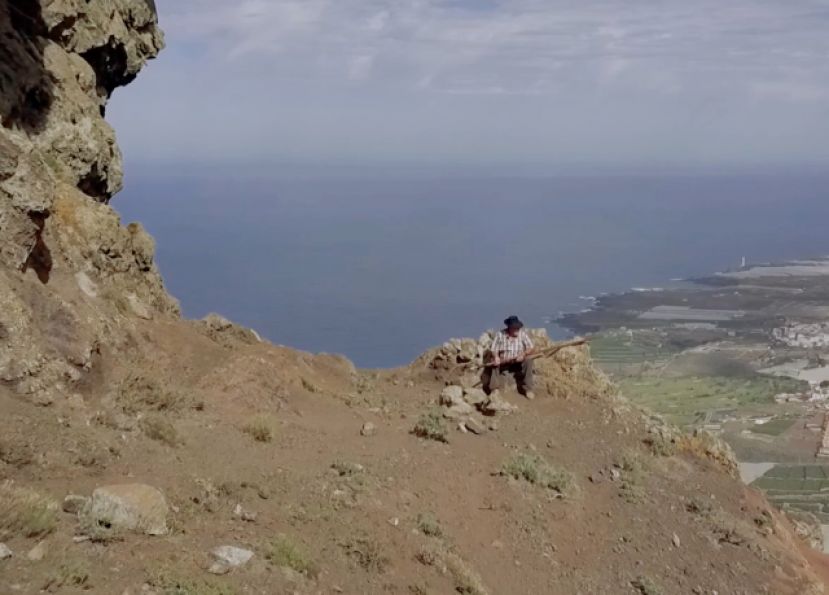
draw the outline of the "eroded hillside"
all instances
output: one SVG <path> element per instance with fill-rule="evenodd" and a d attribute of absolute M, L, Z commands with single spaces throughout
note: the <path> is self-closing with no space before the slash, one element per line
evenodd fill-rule
<path fill-rule="evenodd" d="M 180 319 L 175 301 L 166 294 L 153 261 L 153 240 L 136 224 L 123 227 L 107 203 L 121 185 L 120 158 L 112 131 L 102 117 L 111 90 L 130 81 L 162 45 L 152 4 L 141 0 L 50 0 L 15 2 L 0 1 L 0 111 L 0 522 L 0 593 L 62 592 L 227 594 L 232 593 L 701 593 L 820 593 L 822 588 L 789 528 L 761 496 L 736 481 L 728 451 L 704 435 L 684 436 L 628 406 L 592 364 L 586 347 L 566 349 L 539 365 L 538 398 L 530 403 L 509 391 L 496 401 L 481 394 L 466 364 L 479 356 L 476 341 L 451 342 L 399 370 L 361 372 L 340 356 L 308 354 L 271 344 L 215 315 L 199 322 Z"/>

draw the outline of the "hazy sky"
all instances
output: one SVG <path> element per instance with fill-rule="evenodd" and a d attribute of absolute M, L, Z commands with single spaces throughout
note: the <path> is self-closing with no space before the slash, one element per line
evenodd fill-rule
<path fill-rule="evenodd" d="M 403 163 L 585 165 L 675 165 L 829 164 L 829 0 L 157 0 L 168 47 L 128 89 L 117 91 L 108 112 L 128 159 L 200 162 L 233 161 L 281 161 L 343 163 Z"/>

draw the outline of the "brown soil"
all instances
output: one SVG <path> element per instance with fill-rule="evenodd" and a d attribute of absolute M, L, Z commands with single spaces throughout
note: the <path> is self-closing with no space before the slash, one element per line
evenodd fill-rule
<path fill-rule="evenodd" d="M 571 349 L 541 364 L 538 397 L 532 403 L 508 392 L 506 396 L 520 411 L 498 419 L 498 429 L 479 436 L 459 432 L 449 424 L 448 444 L 419 438 L 410 433 L 421 414 L 434 406 L 447 376 L 426 366 L 427 357 L 407 369 L 358 372 L 342 357 L 308 354 L 224 335 L 220 340 L 195 323 L 172 321 L 146 322 L 117 352 L 103 349 L 93 375 L 80 384 L 82 394 L 43 408 L 0 389 L 0 476 L 60 500 L 67 494 L 89 494 L 98 485 L 143 482 L 163 490 L 172 507 L 173 534 L 166 537 L 127 535 L 102 543 L 72 541 L 80 531 L 76 517 L 62 512 L 41 562 L 25 558 L 38 539 L 13 534 L 4 539 L 16 556 L 0 563 L 0 593 L 39 593 L 43 588 L 63 593 L 396 593 L 587 594 L 624 593 L 787 594 L 816 592 L 816 579 L 790 532 L 762 496 L 743 487 L 716 462 L 690 448 L 655 452 L 645 419 L 615 398 L 589 364 L 585 350 Z M 572 473 L 578 489 L 566 499 L 549 489 L 498 474 L 507 459 L 516 452 L 531 452 Z M 231 544 L 255 551 L 252 562 L 221 577 L 206 573 L 210 549 Z M 138 418 L 159 417 L 173 425 L 172 440 L 150 439 Z M 279 536 L 297 548 L 291 559 L 266 560 L 270 544 Z M 252 523 L 233 515 L 237 504 L 256 517 Z M 367 420 L 376 426 L 376 434 L 362 437 L 360 429 Z M 824 557 L 804 552 L 827 575 Z M 270 427 L 270 435 L 249 431 L 254 422 Z"/>

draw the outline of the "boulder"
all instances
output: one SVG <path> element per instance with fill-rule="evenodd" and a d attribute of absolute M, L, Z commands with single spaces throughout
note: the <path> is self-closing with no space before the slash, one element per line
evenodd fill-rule
<path fill-rule="evenodd" d="M 465 402 L 471 405 L 476 406 L 480 405 L 484 403 L 488 400 L 488 396 L 482 389 L 478 388 L 465 388 L 463 394 L 463 398 Z"/>
<path fill-rule="evenodd" d="M 500 397 L 500 395 L 494 393 L 489 396 L 486 402 L 481 405 L 481 411 L 487 414 L 510 413 L 518 409 L 517 406 L 511 404 Z"/>
<path fill-rule="evenodd" d="M 252 551 L 237 547 L 225 545 L 216 548 L 210 553 L 214 560 L 208 570 L 211 574 L 225 574 L 234 568 L 242 566 L 249 562 L 255 554 Z"/>
<path fill-rule="evenodd" d="M 464 390 L 461 386 L 453 386 L 446 386 L 441 392 L 440 397 L 440 405 L 451 406 L 465 403 L 463 398 Z"/>
<path fill-rule="evenodd" d="M 486 427 L 478 420 L 474 417 L 469 417 L 462 422 L 466 430 L 474 434 L 478 435 L 482 434 L 486 432 Z"/>
<path fill-rule="evenodd" d="M 143 484 L 125 484 L 97 488 L 93 493 L 92 497 L 83 510 L 83 516 L 98 526 L 120 530 L 136 531 L 151 535 L 166 535 L 169 531 L 167 525 L 168 505 L 164 496 L 157 488 Z"/>
<path fill-rule="evenodd" d="M 460 402 L 443 411 L 443 415 L 446 419 L 459 420 L 472 414 L 476 411 L 472 406 L 464 402 Z"/>
<path fill-rule="evenodd" d="M 4 543 L 0 543 L 0 560 L 4 560 L 12 557 L 13 553 L 11 549 Z"/>

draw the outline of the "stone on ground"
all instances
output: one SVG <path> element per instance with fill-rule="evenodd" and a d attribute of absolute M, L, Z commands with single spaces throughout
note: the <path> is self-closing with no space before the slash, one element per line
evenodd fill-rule
<path fill-rule="evenodd" d="M 371 422 L 367 422 L 363 424 L 360 432 L 362 436 L 367 437 L 372 436 L 376 434 L 376 425 Z"/>
<path fill-rule="evenodd" d="M 47 545 L 45 541 L 41 541 L 35 546 L 27 553 L 27 559 L 31 561 L 40 561 L 44 559 L 47 553 Z"/>
<path fill-rule="evenodd" d="M 154 487 L 141 484 L 125 484 L 97 488 L 93 493 L 91 499 L 84 510 L 84 515 L 90 520 L 100 525 L 123 530 L 136 531 L 151 535 L 165 535 L 169 533 L 167 525 L 168 505 L 162 493 Z"/>
<path fill-rule="evenodd" d="M 471 405 L 476 406 L 480 405 L 484 403 L 488 400 L 488 396 L 482 389 L 478 388 L 465 388 L 463 397 L 466 402 Z"/>
<path fill-rule="evenodd" d="M 0 543 L 0 560 L 4 560 L 12 557 L 13 553 L 11 549 L 4 543 Z"/>
<path fill-rule="evenodd" d="M 470 405 L 464 402 L 461 402 L 450 407 L 443 412 L 443 416 L 447 419 L 458 420 L 474 413 L 475 409 Z"/>
<path fill-rule="evenodd" d="M 474 434 L 478 435 L 482 434 L 486 432 L 486 427 L 479 421 L 473 417 L 470 417 L 462 422 L 466 430 Z"/>
<path fill-rule="evenodd" d="M 224 574 L 235 568 L 239 567 L 249 562 L 254 555 L 252 551 L 232 546 L 225 545 L 216 548 L 210 553 L 214 559 L 213 564 L 209 567 L 208 571 L 213 574 Z"/>
<path fill-rule="evenodd" d="M 513 405 L 506 401 L 497 394 L 493 393 L 481 407 L 482 411 L 489 414 L 504 413 L 509 413 L 518 409 L 517 406 Z"/>
<path fill-rule="evenodd" d="M 463 397 L 464 392 L 462 387 L 452 385 L 454 386 L 448 386 L 443 389 L 440 395 L 440 405 L 451 406 L 461 404 L 465 404 Z"/>

